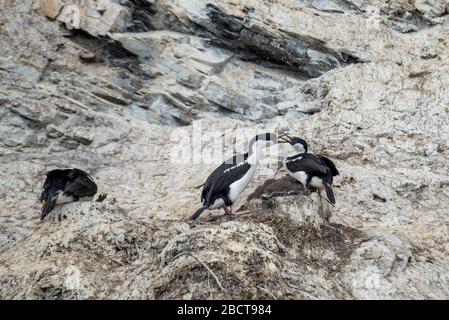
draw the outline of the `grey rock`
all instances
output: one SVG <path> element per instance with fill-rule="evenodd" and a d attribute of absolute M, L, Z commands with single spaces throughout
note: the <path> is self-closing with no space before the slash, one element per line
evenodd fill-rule
<path fill-rule="evenodd" d="M 70 1 L 24 1 L 0 9 L 0 298 L 75 299 L 93 298 L 154 299 L 264 298 L 297 299 L 445 299 L 449 296 L 448 195 L 448 62 L 447 22 L 439 1 L 288 1 L 266 2 L 247 0 L 243 4 L 229 0 L 196 0 L 106 1 L 104 8 L 91 1 L 84 1 L 79 29 L 68 29 L 64 17 Z M 253 213 L 228 218 L 219 211 L 207 211 L 196 223 L 187 220 L 200 205 L 200 186 L 215 167 L 234 152 L 245 152 L 247 140 L 257 132 L 274 132 L 282 127 L 308 140 L 311 151 L 334 159 L 341 174 L 333 181 L 337 202 L 327 223 L 316 193 L 301 193 L 243 201 L 252 191 L 274 175 L 277 157 L 267 149 L 258 173 L 235 206 L 245 205 Z M 39 224 L 39 197 L 46 170 L 76 166 L 89 172 L 108 196 L 104 203 L 82 202 L 58 206 L 50 217 Z M 82 51 L 95 54 L 95 64 L 79 59 Z M 281 155 L 293 154 L 288 145 L 276 145 Z M 53 219 L 60 213 L 64 220 Z M 216 274 L 218 282 L 205 265 Z"/>

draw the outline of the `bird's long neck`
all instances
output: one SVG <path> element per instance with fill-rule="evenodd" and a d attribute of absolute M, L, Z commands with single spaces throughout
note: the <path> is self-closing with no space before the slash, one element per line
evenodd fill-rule
<path fill-rule="evenodd" d="M 251 142 L 249 145 L 248 155 L 248 159 L 247 161 L 251 164 L 257 164 L 258 161 L 260 156 L 260 145 L 257 140 L 256 142 Z"/>
<path fill-rule="evenodd" d="M 301 154 L 306 154 L 308 151 L 309 150 L 303 147 L 305 146 L 301 145 L 297 145 L 293 147 L 295 148 L 294 149 L 300 153 Z"/>

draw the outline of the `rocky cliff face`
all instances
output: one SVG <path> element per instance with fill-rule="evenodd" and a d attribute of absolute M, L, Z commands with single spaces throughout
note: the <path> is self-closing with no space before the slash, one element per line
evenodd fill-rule
<path fill-rule="evenodd" d="M 152 298 L 269 298 L 286 299 L 449 298 L 449 106 L 448 1 L 418 1 L 276 0 L 132 0 L 74 1 L 66 0 L 18 1 L 0 0 L 0 298 Z M 217 211 L 204 213 L 195 223 L 187 219 L 200 204 L 198 187 L 217 164 L 237 150 L 243 152 L 244 144 L 233 140 L 249 132 L 271 131 L 287 127 L 309 141 L 313 152 L 325 154 L 335 159 L 341 174 L 335 182 L 337 204 L 328 223 L 324 220 L 316 193 L 309 194 L 296 187 L 262 193 L 247 204 L 253 213 L 231 218 Z M 57 208 L 66 218 L 59 222 L 51 217 L 39 224 L 38 196 L 47 170 L 59 167 L 78 167 L 91 173 L 108 197 L 104 203 L 73 203 Z M 275 172 L 267 165 L 256 177 L 238 204 Z M 198 146 L 202 159 L 195 148 L 178 162 L 172 152 L 179 146 Z M 217 146 L 224 151 L 221 158 L 203 156 Z M 293 152 L 283 145 L 281 154 Z"/>

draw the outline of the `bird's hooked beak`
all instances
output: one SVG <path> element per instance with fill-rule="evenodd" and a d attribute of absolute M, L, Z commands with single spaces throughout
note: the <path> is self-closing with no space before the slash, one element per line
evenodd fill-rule
<path fill-rule="evenodd" d="M 291 145 L 291 137 L 285 132 L 281 133 L 278 137 L 278 141 L 276 142 L 281 143 L 290 143 Z"/>

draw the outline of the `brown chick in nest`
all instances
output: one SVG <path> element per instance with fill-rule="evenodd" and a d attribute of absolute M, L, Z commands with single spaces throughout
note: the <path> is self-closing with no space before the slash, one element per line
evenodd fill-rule
<path fill-rule="evenodd" d="M 273 197 L 291 195 L 298 194 L 302 194 L 306 193 L 306 192 L 302 184 L 298 182 L 294 177 L 286 176 L 279 179 L 270 179 L 266 180 L 263 184 L 255 189 L 247 198 L 248 202 L 255 198 L 269 198 Z"/>

